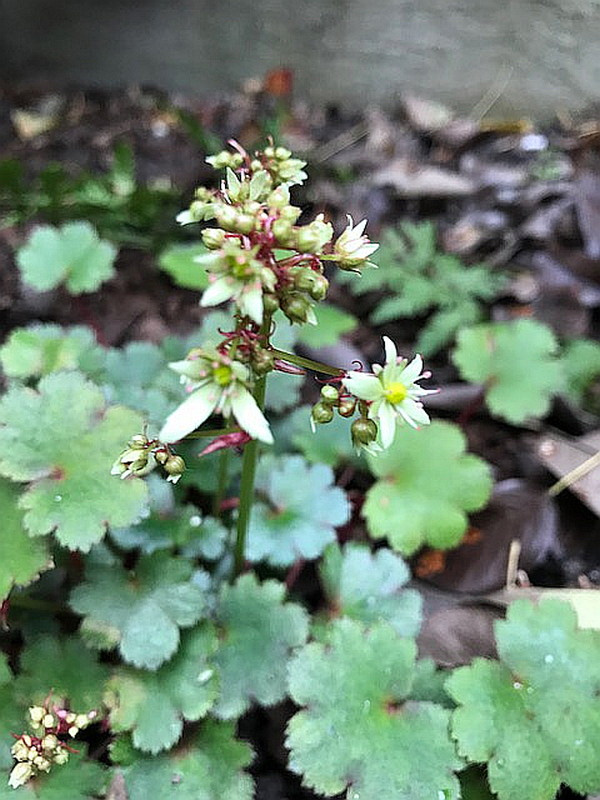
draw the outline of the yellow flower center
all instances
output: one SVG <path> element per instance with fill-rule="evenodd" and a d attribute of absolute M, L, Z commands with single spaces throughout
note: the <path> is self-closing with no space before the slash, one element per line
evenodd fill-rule
<path fill-rule="evenodd" d="M 401 403 L 408 395 L 407 387 L 402 382 L 391 382 L 385 390 L 385 396 L 388 402 L 394 405 Z"/>
<path fill-rule="evenodd" d="M 213 371 L 213 378 L 216 383 L 220 386 L 225 386 L 229 385 L 232 381 L 233 377 L 231 368 L 226 365 L 222 365 L 217 367 Z"/>

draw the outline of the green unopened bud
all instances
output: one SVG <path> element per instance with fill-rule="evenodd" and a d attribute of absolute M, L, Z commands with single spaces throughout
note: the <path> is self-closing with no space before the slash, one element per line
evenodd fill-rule
<path fill-rule="evenodd" d="M 33 765 L 39 770 L 45 772 L 50 772 L 51 763 L 48 759 L 41 755 L 37 755 L 33 760 Z"/>
<path fill-rule="evenodd" d="M 281 218 L 274 221 L 272 227 L 272 232 L 273 234 L 280 244 L 287 246 L 293 245 L 294 241 L 294 231 L 292 223 Z"/>
<path fill-rule="evenodd" d="M 201 234 L 204 245 L 210 250 L 216 250 L 222 247 L 225 241 L 226 232 L 219 228 L 205 228 Z"/>
<path fill-rule="evenodd" d="M 343 417 L 348 418 L 352 416 L 355 412 L 356 406 L 356 401 L 352 398 L 345 398 L 340 401 L 338 408 L 338 413 Z"/>
<path fill-rule="evenodd" d="M 42 720 L 42 724 L 44 728 L 51 728 L 56 727 L 57 721 L 53 714 L 47 713 Z"/>
<path fill-rule="evenodd" d="M 351 426 L 351 434 L 354 445 L 366 445 L 370 444 L 376 440 L 378 431 L 376 423 L 372 420 L 368 419 L 364 417 L 360 417 L 353 422 Z"/>
<path fill-rule="evenodd" d="M 252 357 L 252 366 L 255 373 L 259 375 L 263 375 L 273 370 L 275 358 L 272 352 L 264 349 L 260 349 L 253 352 Z"/>
<path fill-rule="evenodd" d="M 301 228 L 297 232 L 297 244 L 298 250 L 308 253 L 317 253 L 321 251 L 325 245 L 332 239 L 334 231 L 331 224 L 325 222 L 322 213 L 311 223 Z"/>
<path fill-rule="evenodd" d="M 293 270 L 293 284 L 298 290 L 310 292 L 312 290 L 315 280 L 316 273 L 311 269 L 307 267 L 300 267 Z"/>
<path fill-rule="evenodd" d="M 263 152 L 265 157 L 268 158 L 274 158 L 275 156 L 275 148 L 272 146 L 267 146 L 264 150 Z"/>
<path fill-rule="evenodd" d="M 219 225 L 227 231 L 235 231 L 238 217 L 238 212 L 232 206 L 221 204 L 215 208 L 215 217 Z"/>
<path fill-rule="evenodd" d="M 131 449 L 145 449 L 148 445 L 148 439 L 145 435 L 141 434 L 137 434 L 132 436 L 128 443 L 128 447 Z"/>
<path fill-rule="evenodd" d="M 309 292 L 312 298 L 317 301 L 323 300 L 327 294 L 329 286 L 329 281 L 321 273 L 313 272 L 314 277 L 312 286 Z"/>
<path fill-rule="evenodd" d="M 290 194 L 288 186 L 279 186 L 269 194 L 267 201 L 269 208 L 279 210 L 277 209 L 282 209 L 289 205 L 290 201 Z"/>
<path fill-rule="evenodd" d="M 304 297 L 298 294 L 294 294 L 284 297 L 281 301 L 281 307 L 285 315 L 291 322 L 304 323 L 308 322 L 313 314 L 312 307 L 309 301 Z"/>
<path fill-rule="evenodd" d="M 280 306 L 278 298 L 274 294 L 268 293 L 263 293 L 263 305 L 264 311 L 271 314 L 277 311 Z"/>
<path fill-rule="evenodd" d="M 321 388 L 321 396 L 322 402 L 328 405 L 334 405 L 338 402 L 339 398 L 339 392 L 337 388 L 329 384 L 327 384 Z"/>
<path fill-rule="evenodd" d="M 257 159 L 255 159 L 251 161 L 250 168 L 252 172 L 256 172 L 263 169 L 263 165 L 261 161 Z"/>
<path fill-rule="evenodd" d="M 41 744 L 43 749 L 52 751 L 56 748 L 59 742 L 58 738 L 53 734 L 48 734 L 43 737 Z"/>
<path fill-rule="evenodd" d="M 185 471 L 186 467 L 184 459 L 180 456 L 176 455 L 171 455 L 167 460 L 164 465 L 165 471 L 171 476 L 180 476 Z"/>
<path fill-rule="evenodd" d="M 242 213 L 238 213 L 236 221 L 236 231 L 243 234 L 248 234 L 253 231 L 256 225 L 255 217 L 250 214 Z"/>
<path fill-rule="evenodd" d="M 168 459 L 170 454 L 167 450 L 161 450 L 154 451 L 154 457 L 156 461 L 159 465 L 164 465 Z"/>
<path fill-rule="evenodd" d="M 326 424 L 332 421 L 334 414 L 332 406 L 322 402 L 318 402 L 312 407 L 311 416 L 314 422 L 318 424 Z"/>
<path fill-rule="evenodd" d="M 292 154 L 290 150 L 282 146 L 278 146 L 274 152 L 274 157 L 280 160 L 286 160 L 290 158 Z"/>
<path fill-rule="evenodd" d="M 18 761 L 26 761 L 28 758 L 29 747 L 20 739 L 15 742 L 11 749 L 11 752 L 14 758 Z"/>
<path fill-rule="evenodd" d="M 280 214 L 280 218 L 287 221 L 291 223 L 295 223 L 301 214 L 301 209 L 292 205 L 288 205 L 281 209 Z"/>

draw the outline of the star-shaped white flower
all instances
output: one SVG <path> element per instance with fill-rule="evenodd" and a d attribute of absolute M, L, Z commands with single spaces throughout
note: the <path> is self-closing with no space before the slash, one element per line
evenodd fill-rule
<path fill-rule="evenodd" d="M 416 428 L 421 424 L 428 424 L 430 420 L 419 398 L 428 394 L 436 393 L 436 390 L 427 390 L 417 385 L 417 381 L 430 375 L 422 372 L 423 364 L 421 357 L 417 355 L 409 364 L 407 359 L 398 357 L 395 345 L 388 337 L 383 337 L 386 357 L 385 365 L 373 364 L 373 373 L 365 373 L 358 371 L 349 371 L 343 381 L 344 385 L 351 394 L 369 404 L 367 416 L 378 424 L 380 441 L 383 448 L 389 447 L 394 439 L 396 424 L 405 422 Z"/>
<path fill-rule="evenodd" d="M 370 242 L 368 236 L 364 234 L 367 223 L 366 218 L 356 225 L 353 224 L 352 216 L 348 215 L 348 226 L 334 244 L 334 254 L 339 260 L 340 264 L 347 267 L 370 266 L 374 266 L 368 260 L 371 255 L 378 249 L 379 244 Z"/>
<path fill-rule="evenodd" d="M 220 413 L 226 417 L 233 416 L 244 431 L 254 438 L 269 444 L 273 444 L 273 438 L 267 421 L 247 386 L 250 375 L 246 366 L 218 353 L 208 354 L 204 353 L 193 358 L 171 363 L 169 366 L 181 375 L 188 386 L 194 389 L 190 395 L 167 419 L 159 435 L 159 440 L 166 443 L 172 443 L 180 440 L 200 426 L 214 413 Z"/>

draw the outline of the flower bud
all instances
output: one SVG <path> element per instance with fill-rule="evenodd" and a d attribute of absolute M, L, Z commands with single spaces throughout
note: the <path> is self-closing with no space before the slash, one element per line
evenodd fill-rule
<path fill-rule="evenodd" d="M 275 358 L 272 352 L 261 348 L 262 349 L 255 350 L 252 355 L 252 368 L 257 375 L 264 375 L 273 370 Z"/>
<path fill-rule="evenodd" d="M 301 209 L 292 205 L 288 205 L 281 209 L 280 214 L 280 219 L 286 220 L 286 221 L 291 223 L 295 223 L 301 214 Z"/>
<path fill-rule="evenodd" d="M 205 228 L 201 234 L 204 245 L 210 250 L 217 250 L 224 245 L 226 232 L 219 228 Z"/>
<path fill-rule="evenodd" d="M 334 413 L 332 407 L 323 402 L 318 402 L 312 407 L 311 416 L 313 421 L 318 424 L 327 424 L 333 420 Z"/>
<path fill-rule="evenodd" d="M 146 436 L 142 434 L 137 434 L 132 436 L 128 443 L 128 447 L 131 449 L 145 449 L 149 444 L 148 440 Z"/>
<path fill-rule="evenodd" d="M 297 249 L 302 252 L 309 253 L 317 253 L 321 251 L 324 245 L 330 241 L 333 235 L 333 229 L 330 223 L 324 223 L 322 215 L 319 215 L 315 221 L 303 227 L 299 228 L 296 235 Z"/>
<path fill-rule="evenodd" d="M 55 727 L 57 721 L 53 715 L 48 712 L 44 717 L 42 721 L 42 725 L 46 728 L 51 728 Z"/>
<path fill-rule="evenodd" d="M 28 782 L 33 775 L 34 771 L 32 766 L 28 763 L 24 762 L 20 762 L 12 769 L 8 783 L 11 788 L 17 788 Z"/>
<path fill-rule="evenodd" d="M 270 209 L 282 209 L 290 204 L 290 194 L 287 186 L 279 186 L 270 193 L 267 200 L 267 203 Z"/>
<path fill-rule="evenodd" d="M 327 294 L 329 286 L 329 282 L 321 273 L 314 272 L 313 284 L 309 292 L 312 298 L 317 301 L 323 300 Z"/>
<path fill-rule="evenodd" d="M 250 214 L 242 213 L 238 213 L 236 220 L 236 231 L 243 234 L 248 234 L 254 230 L 256 223 L 255 217 Z"/>
<path fill-rule="evenodd" d="M 328 405 L 334 405 L 338 402 L 339 398 L 339 392 L 337 388 L 333 385 L 327 384 L 321 388 L 321 398 L 322 402 Z"/>
<path fill-rule="evenodd" d="M 51 763 L 48 759 L 41 755 L 37 755 L 33 760 L 33 765 L 40 771 L 49 772 L 51 767 Z"/>
<path fill-rule="evenodd" d="M 352 398 L 345 398 L 340 401 L 338 408 L 338 412 L 342 417 L 347 418 L 351 417 L 355 413 L 356 405 L 356 401 Z"/>
<path fill-rule="evenodd" d="M 57 737 L 53 734 L 48 734 L 44 736 L 41 743 L 44 750 L 48 750 L 53 751 L 57 746 L 59 741 Z"/>
<path fill-rule="evenodd" d="M 164 465 L 164 470 L 171 476 L 181 476 L 186 469 L 186 465 L 184 460 L 181 456 L 175 455 L 171 455 L 167 460 Z"/>
<path fill-rule="evenodd" d="M 278 310 L 280 306 L 277 296 L 271 293 L 266 293 L 266 291 L 263 295 L 263 307 L 265 312 L 271 314 Z"/>
<path fill-rule="evenodd" d="M 40 724 L 45 715 L 46 711 L 43 707 L 39 706 L 29 707 L 29 714 L 31 719 L 34 724 Z M 130 446 L 132 446 L 131 443 L 130 441 Z"/>
<path fill-rule="evenodd" d="M 351 433 L 353 444 L 356 446 L 370 444 L 376 440 L 378 431 L 377 425 L 374 421 L 364 417 L 360 417 L 353 422 L 351 426 Z"/>
<path fill-rule="evenodd" d="M 304 297 L 298 294 L 292 294 L 285 297 L 281 300 L 281 308 L 288 319 L 292 322 L 305 323 L 310 320 L 312 309 L 310 302 Z"/>
<path fill-rule="evenodd" d="M 64 765 L 69 759 L 69 754 L 67 750 L 63 747 L 58 747 L 55 751 L 52 757 L 54 762 L 58 765 Z"/>
<path fill-rule="evenodd" d="M 279 218 L 273 222 L 272 229 L 273 234 L 280 244 L 287 246 L 292 246 L 294 238 L 294 231 L 292 223 L 282 218 Z"/>
<path fill-rule="evenodd" d="M 215 217 L 220 227 L 224 228 L 227 231 L 235 231 L 238 217 L 238 212 L 232 206 L 221 204 L 215 208 Z"/>

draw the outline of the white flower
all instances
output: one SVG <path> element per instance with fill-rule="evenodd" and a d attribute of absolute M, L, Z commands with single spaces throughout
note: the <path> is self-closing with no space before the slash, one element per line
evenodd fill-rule
<path fill-rule="evenodd" d="M 27 783 L 34 774 L 33 766 L 27 762 L 18 762 L 13 768 L 10 774 L 8 784 L 10 787 L 15 789 Z"/>
<path fill-rule="evenodd" d="M 334 254 L 337 258 L 341 266 L 348 268 L 363 266 L 376 266 L 367 261 L 370 257 L 380 246 L 376 243 L 371 243 L 368 237 L 364 233 L 367 222 L 366 218 L 354 227 L 352 217 L 348 214 L 348 226 L 335 243 L 334 248 Z"/>
<path fill-rule="evenodd" d="M 213 413 L 220 413 L 226 417 L 233 416 L 244 431 L 254 438 L 269 444 L 273 444 L 273 438 L 267 421 L 247 386 L 250 375 L 246 366 L 236 361 L 232 361 L 226 356 L 216 352 L 199 354 L 194 358 L 171 363 L 170 367 L 181 374 L 188 386 L 196 387 L 188 398 L 168 417 L 159 435 L 160 441 L 167 443 L 178 441 L 197 428 Z"/>
<path fill-rule="evenodd" d="M 369 404 L 368 417 L 378 423 L 380 440 L 383 448 L 389 447 L 394 439 L 396 422 L 406 422 L 416 428 L 421 424 L 428 424 L 430 420 L 419 398 L 428 394 L 436 393 L 436 390 L 426 390 L 417 385 L 417 381 L 429 375 L 422 372 L 423 362 L 418 354 L 409 364 L 406 359 L 398 357 L 396 347 L 388 337 L 383 337 L 386 356 L 385 366 L 374 363 L 372 375 L 357 371 L 348 372 L 343 381 L 344 385 L 351 394 Z"/>

